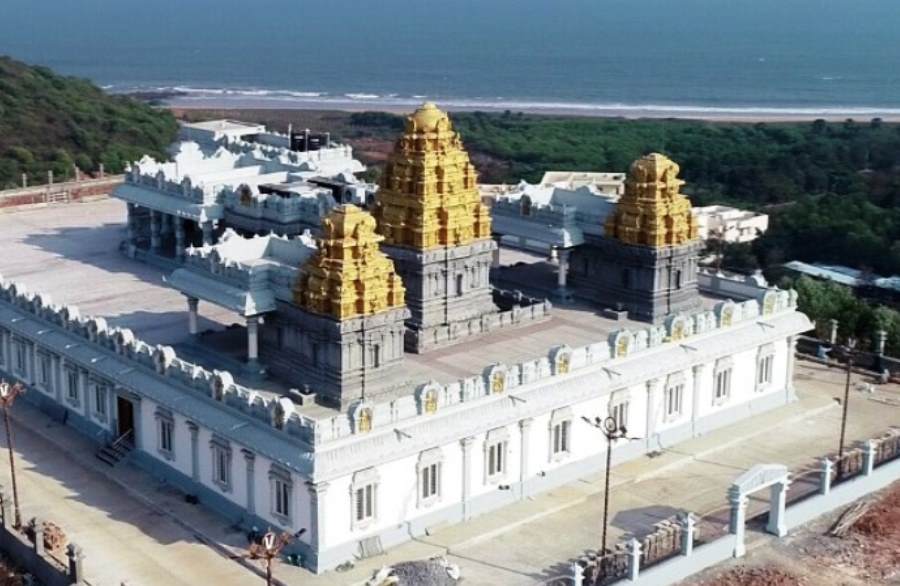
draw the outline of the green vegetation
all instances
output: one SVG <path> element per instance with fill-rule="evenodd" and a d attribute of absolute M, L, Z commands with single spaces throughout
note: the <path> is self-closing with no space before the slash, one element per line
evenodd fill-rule
<path fill-rule="evenodd" d="M 766 267 L 792 259 L 838 263 L 886 274 L 900 274 L 900 127 L 875 119 L 867 123 L 814 121 L 809 123 L 748 124 L 674 120 L 634 120 L 540 116 L 509 113 L 489 114 L 476 112 L 453 114 L 454 122 L 474 156 L 485 182 L 537 181 L 545 170 L 625 171 L 633 160 L 652 150 L 665 153 L 681 165 L 686 191 L 695 205 L 728 204 L 765 211 L 771 216 L 770 231 L 751 247 L 726 247 L 723 267 L 747 270 L 756 266 Z M 401 118 L 385 114 L 363 113 L 351 115 L 351 123 L 379 135 L 398 126 Z"/>
<path fill-rule="evenodd" d="M 32 183 L 44 182 L 49 169 L 61 180 L 73 176 L 75 164 L 86 173 L 96 172 L 102 162 L 108 173 L 120 173 L 128 162 L 139 159 L 146 153 L 163 158 L 165 147 L 176 137 L 177 125 L 172 115 L 125 97 L 108 95 L 88 81 L 57 75 L 45 67 L 32 67 L 5 57 L 0 57 L 0 189 L 20 184 L 22 173 L 27 173 Z"/>
<path fill-rule="evenodd" d="M 887 306 L 872 304 L 855 297 L 850 289 L 836 283 L 816 280 L 805 276 L 795 278 L 786 277 L 779 282 L 779 286 L 786 288 L 794 288 L 798 293 L 798 304 L 800 309 L 816 322 L 817 333 L 820 338 L 827 339 L 830 332 L 830 319 L 837 319 L 840 340 L 852 336 L 860 340 L 860 348 L 866 350 L 874 350 L 874 334 L 880 329 L 887 331 L 886 354 L 893 356 L 900 356 L 900 312 Z"/>

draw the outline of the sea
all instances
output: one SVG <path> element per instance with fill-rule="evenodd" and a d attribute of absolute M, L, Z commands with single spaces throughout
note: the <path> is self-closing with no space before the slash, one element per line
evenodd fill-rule
<path fill-rule="evenodd" d="M 797 115 L 900 116 L 900 0 L 0 0 L 0 54 L 90 79 L 111 92 L 162 92 L 177 106 L 402 108 L 429 99 L 457 109 L 561 110 L 587 113 L 659 113 L 671 115 Z"/>

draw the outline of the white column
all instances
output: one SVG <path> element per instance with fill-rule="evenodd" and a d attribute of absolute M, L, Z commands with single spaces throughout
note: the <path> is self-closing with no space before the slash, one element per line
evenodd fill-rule
<path fill-rule="evenodd" d="M 530 452 L 529 448 L 530 444 L 530 431 L 533 421 L 530 417 L 519 421 L 520 433 L 521 438 L 520 445 L 520 499 L 525 499 L 528 495 L 526 489 L 526 483 L 529 473 L 528 464 Z"/>
<path fill-rule="evenodd" d="M 152 253 L 158 253 L 161 245 L 161 238 L 160 234 L 161 230 L 160 212 L 151 209 L 150 214 L 151 247 Z"/>
<path fill-rule="evenodd" d="M 693 550 L 695 527 L 695 518 L 692 513 L 688 512 L 683 519 L 682 546 L 682 555 L 687 556 L 692 555 Z"/>
<path fill-rule="evenodd" d="M 567 286 L 567 279 L 568 263 L 569 251 L 561 248 L 558 252 L 558 289 L 564 290 Z"/>
<path fill-rule="evenodd" d="M 471 488 L 472 447 L 475 441 L 475 437 L 467 437 L 460 440 L 462 452 L 462 472 L 461 476 L 462 482 L 462 513 L 464 521 L 470 519 L 469 503 Z"/>
<path fill-rule="evenodd" d="M 246 466 L 246 490 L 247 494 L 246 499 L 246 508 L 248 513 L 252 515 L 256 515 L 255 500 L 255 454 L 251 451 L 246 449 L 242 449 L 242 453 L 244 457 Z"/>
<path fill-rule="evenodd" d="M 202 236 L 202 240 L 204 245 L 211 245 L 213 240 L 213 225 L 211 221 L 206 221 L 201 223 Z"/>
<path fill-rule="evenodd" d="M 744 541 L 746 518 L 746 508 L 749 500 L 746 496 L 735 491 L 729 491 L 729 501 L 731 505 L 730 520 L 730 531 L 735 537 L 733 557 L 741 557 L 746 553 Z"/>
<path fill-rule="evenodd" d="M 831 460 L 827 457 L 822 459 L 822 463 L 819 492 L 823 495 L 829 494 L 830 492 L 832 480 L 833 464 Z"/>
<path fill-rule="evenodd" d="M 324 499 L 328 486 L 328 482 L 307 483 L 310 496 L 310 512 L 309 541 L 312 548 L 315 551 L 322 549 L 321 539 L 322 529 L 325 525 Z"/>
<path fill-rule="evenodd" d="M 199 298 L 189 297 L 187 298 L 188 306 L 188 317 L 189 333 L 195 336 L 198 332 L 198 312 Z"/>
<path fill-rule="evenodd" d="M 175 257 L 179 260 L 183 260 L 185 255 L 185 232 L 184 219 L 177 217 L 173 217 L 175 233 Z"/>
<path fill-rule="evenodd" d="M 191 450 L 191 471 L 193 482 L 200 482 L 199 463 L 199 440 L 198 436 L 199 432 L 199 427 L 193 421 L 188 421 L 187 424 L 190 432 Z"/>
<path fill-rule="evenodd" d="M 786 479 L 785 482 L 772 485 L 770 489 L 770 510 L 769 519 L 766 530 L 770 533 L 779 537 L 784 537 L 787 533 L 785 518 L 786 498 L 789 483 Z"/>
<path fill-rule="evenodd" d="M 647 394 L 647 403 L 646 426 L 645 432 L 646 444 L 647 449 L 651 450 L 652 436 L 655 432 L 657 413 L 656 411 L 658 392 L 661 380 L 657 379 L 651 379 L 646 382 Z"/>
<path fill-rule="evenodd" d="M 258 336 L 259 316 L 251 316 L 246 318 L 247 336 L 247 350 L 248 362 L 252 363 L 258 361 Z"/>
<path fill-rule="evenodd" d="M 692 411 L 691 415 L 692 433 L 693 437 L 697 435 L 697 422 L 699 417 L 700 401 L 702 379 L 705 369 L 705 365 L 699 364 L 694 366 L 692 370 L 693 374 L 692 395 Z"/>
<path fill-rule="evenodd" d="M 864 462 L 864 468 L 863 472 L 867 476 L 872 474 L 874 470 L 877 453 L 877 444 L 875 440 L 869 439 L 866 443 L 863 456 Z"/>
<path fill-rule="evenodd" d="M 794 398 L 795 393 L 793 381 L 796 346 L 796 336 L 789 336 L 786 343 L 787 347 L 785 385 L 786 400 L 789 401 Z"/>
<path fill-rule="evenodd" d="M 641 542 L 636 539 L 632 539 L 629 543 L 628 550 L 628 578 L 631 582 L 638 580 L 640 569 L 641 549 L 642 550 Z"/>

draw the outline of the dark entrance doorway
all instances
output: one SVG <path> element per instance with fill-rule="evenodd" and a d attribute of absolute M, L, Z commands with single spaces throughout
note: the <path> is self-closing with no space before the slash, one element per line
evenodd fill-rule
<path fill-rule="evenodd" d="M 128 436 L 127 442 L 133 443 L 134 439 L 134 408 L 132 402 L 120 396 L 117 398 L 118 430 L 118 437 Z"/>

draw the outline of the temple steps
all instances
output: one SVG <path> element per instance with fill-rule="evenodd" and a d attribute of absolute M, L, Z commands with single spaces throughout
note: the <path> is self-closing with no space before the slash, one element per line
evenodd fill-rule
<path fill-rule="evenodd" d="M 95 454 L 98 459 L 110 466 L 114 467 L 120 462 L 127 457 L 134 448 L 131 438 L 131 434 L 129 433 L 120 437 L 113 442 L 100 448 Z"/>

